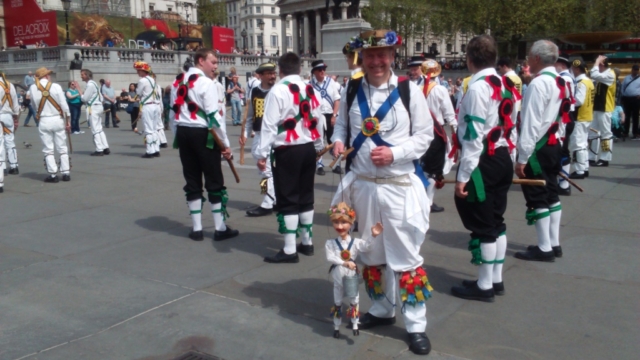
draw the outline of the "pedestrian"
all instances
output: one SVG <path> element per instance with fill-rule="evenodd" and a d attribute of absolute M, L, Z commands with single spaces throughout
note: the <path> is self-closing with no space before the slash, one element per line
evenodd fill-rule
<path fill-rule="evenodd" d="M 488 35 L 482 35 L 473 38 L 467 46 L 467 66 L 473 74 L 460 108 L 459 117 L 461 121 L 456 135 L 461 149 L 454 198 L 457 210 L 465 228 L 472 233 L 468 248 L 472 254 L 471 263 L 479 266 L 477 281 L 464 280 L 461 287 L 452 287 L 452 295 L 463 299 L 493 302 L 496 295 L 503 295 L 505 290 L 502 278 L 502 271 L 507 247 L 506 226 L 503 216 L 507 207 L 507 195 L 513 179 L 513 168 L 508 139 L 514 125 L 514 120 L 517 115 L 517 101 L 515 84 L 504 85 L 495 68 L 497 53 L 497 45 L 494 39 Z"/>
<path fill-rule="evenodd" d="M 239 83 L 237 74 L 233 74 L 231 77 L 231 80 L 227 88 L 227 94 L 230 94 L 230 99 L 232 110 L 232 123 L 235 127 L 241 125 L 242 107 L 242 101 L 241 94 L 244 94 L 245 91 Z"/>
<path fill-rule="evenodd" d="M 589 130 L 593 119 L 594 93 L 595 88 L 592 80 L 587 77 L 586 72 L 586 65 L 580 60 L 574 60 L 572 64 L 572 71 L 575 77 L 576 83 L 575 103 L 576 113 L 576 121 L 570 141 L 570 150 L 573 159 L 574 171 L 568 176 L 572 179 L 583 179 L 589 176 L 588 148 L 589 148 L 588 140 Z"/>
<path fill-rule="evenodd" d="M 61 86 L 52 82 L 50 76 L 52 71 L 44 67 L 36 69 L 36 84 L 32 85 L 29 91 L 34 102 L 39 104 L 38 107 L 37 118 L 40 119 L 39 134 L 44 146 L 43 149 L 45 165 L 49 175 L 43 180 L 48 183 L 58 183 L 59 181 L 57 174 L 59 169 L 62 176 L 62 181 L 70 181 L 70 158 L 68 152 L 66 141 L 66 136 L 70 129 L 70 124 L 69 122 L 70 114 L 65 95 Z M 59 155 L 59 167 L 55 157 L 54 146 Z"/>
<path fill-rule="evenodd" d="M 203 205 L 203 174 L 205 180 L 204 185 L 207 191 L 215 227 L 213 241 L 221 241 L 238 236 L 239 232 L 224 224 L 228 214 L 226 208 L 228 196 L 224 183 L 220 158 L 230 159 L 232 154 L 226 131 L 226 123 L 219 113 L 218 94 L 212 81 L 218 62 L 212 49 L 200 49 L 194 53 L 194 65 L 185 73 L 178 75 L 171 93 L 172 110 L 171 115 L 171 125 L 175 138 L 175 144 L 178 148 L 186 184 L 184 190 L 193 225 L 189 238 L 195 241 L 202 241 L 204 237 L 201 216 Z M 224 150 L 215 144 L 212 130 L 224 146 Z"/>
<path fill-rule="evenodd" d="M 18 127 L 19 122 L 20 106 L 18 102 L 17 93 L 14 85 L 7 80 L 5 73 L 0 70 L 0 134 L 0 163 L 0 171 L 3 175 L 0 175 L 0 192 L 2 192 L 4 170 L 8 167 L 8 174 L 15 175 L 19 174 L 18 160 L 14 134 Z"/>
<path fill-rule="evenodd" d="M 155 125 L 159 146 L 159 148 L 168 148 L 167 140 L 165 132 L 165 128 L 162 116 L 162 88 L 158 85 L 155 73 L 152 70 L 149 75 L 155 83 L 155 91 L 156 93 L 155 98 L 158 103 L 160 116 L 155 119 Z M 159 151 L 158 154 L 159 157 Z"/>
<path fill-rule="evenodd" d="M 80 113 L 81 115 L 82 101 L 81 96 L 78 90 L 79 86 L 76 81 L 70 81 L 68 84 L 68 88 L 65 94 L 68 105 L 70 110 L 71 124 L 71 132 L 74 134 L 81 134 L 85 131 L 81 131 L 79 125 Z"/>
<path fill-rule="evenodd" d="M 615 107 L 616 77 L 613 69 L 609 69 L 609 64 L 605 56 L 600 55 L 596 60 L 593 67 L 590 72 L 590 76 L 595 84 L 594 111 L 593 118 L 589 135 L 590 139 L 599 138 L 599 148 L 596 141 L 591 142 L 589 154 L 589 162 L 591 166 L 600 167 L 607 167 L 612 158 L 613 136 L 611 129 L 611 119 L 612 113 Z M 596 149 L 591 145 L 596 144 Z"/>
<path fill-rule="evenodd" d="M 104 112 L 105 116 L 105 120 L 104 127 L 109 129 L 109 120 L 111 117 L 111 121 L 114 128 L 118 128 L 116 120 L 116 112 L 117 110 L 116 105 L 116 101 L 115 90 L 111 86 L 111 82 L 108 78 L 101 87 L 101 92 L 104 100 L 103 105 Z"/>
<path fill-rule="evenodd" d="M 25 87 L 27 90 L 29 89 L 31 85 L 35 84 L 35 80 L 33 75 L 31 71 L 29 71 L 27 75 L 25 75 L 24 79 L 24 83 Z"/>
<path fill-rule="evenodd" d="M 557 139 L 560 124 L 568 113 L 568 106 L 571 102 L 564 80 L 556 71 L 554 66 L 558 57 L 558 48 L 553 42 L 546 40 L 539 40 L 532 45 L 528 58 L 528 63 L 531 73 L 535 74 L 524 96 L 521 113 L 521 128 L 517 146 L 518 156 L 515 172 L 520 179 L 541 179 L 547 181 L 545 186 L 521 185 L 522 191 L 525 197 L 527 210 L 525 215 L 528 225 L 535 225 L 538 245 L 529 246 L 526 251 L 515 253 L 515 257 L 522 260 L 552 262 L 557 258 L 562 257 L 562 249 L 560 245 L 560 225 L 562 208 L 558 193 L 557 177 L 561 167 L 561 146 Z"/>
<path fill-rule="evenodd" d="M 95 149 L 91 156 L 98 156 L 109 155 L 110 151 L 106 136 L 103 130 L 102 123 L 103 105 L 103 96 L 102 96 L 98 85 L 93 79 L 93 71 L 86 69 L 81 69 L 81 78 L 87 84 L 84 92 L 78 87 L 83 102 L 86 106 L 87 112 L 86 116 L 91 128 Z"/>
<path fill-rule="evenodd" d="M 391 70 L 396 48 L 402 46 L 401 40 L 393 31 L 375 30 L 361 33 L 352 43 L 353 50 L 362 52 L 364 77 L 351 79 L 345 92 L 346 101 L 341 103 L 340 111 L 332 139 L 334 156 L 341 156 L 346 146 L 354 148 L 347 158 L 347 172 L 332 201 L 332 205 L 344 201 L 356 211 L 359 224 L 364 230 L 363 238 L 369 238 L 372 226 L 379 222 L 383 225 L 382 241 L 374 244 L 370 252 L 361 254 L 360 261 L 365 264 L 363 275 L 372 304 L 368 312 L 360 317 L 359 328 L 364 329 L 394 324 L 396 311 L 401 309 L 410 344 L 409 349 L 416 354 L 428 354 L 432 348 L 425 332 L 427 323 L 425 302 L 430 295 L 430 287 L 420 252 L 429 224 L 429 203 L 422 181 L 415 175 L 418 158 L 426 152 L 433 138 L 433 122 L 425 99 L 418 86 L 409 81 L 399 79 Z M 358 101 L 351 104 L 349 98 L 356 95 Z"/>
<path fill-rule="evenodd" d="M 622 84 L 622 99 L 621 99 L 626 118 L 626 120 L 624 124 L 623 137 L 629 136 L 629 130 L 631 129 L 632 140 L 639 140 L 640 138 L 639 126 L 640 112 L 640 68 L 638 64 L 634 64 L 631 70 L 631 74 L 625 77 Z"/>
<path fill-rule="evenodd" d="M 298 252 L 311 257 L 314 253 L 312 233 L 314 210 L 314 183 L 316 152 L 323 149 L 323 141 L 319 126 L 321 115 L 317 97 L 313 95 L 312 87 L 303 83 L 300 74 L 301 61 L 298 55 L 288 51 L 278 59 L 278 66 L 280 81 L 272 87 L 265 100 L 265 106 L 260 133 L 260 141 L 254 153 L 259 171 L 267 171 L 267 161 L 271 158 L 278 214 L 279 232 L 284 235 L 284 247 L 275 255 L 265 257 L 265 261 L 271 263 L 299 263 Z M 295 240 L 299 234 L 302 243 L 297 245 Z"/>
<path fill-rule="evenodd" d="M 126 110 L 130 115 L 131 127 L 134 132 L 138 133 L 137 125 L 138 121 L 140 108 L 139 105 L 139 99 L 137 95 L 137 83 L 130 83 L 128 91 L 126 95 L 122 96 L 123 100 L 128 102 Z"/>
<path fill-rule="evenodd" d="M 314 90 L 314 92 L 320 103 L 320 111 L 323 115 L 318 125 L 325 132 L 327 143 L 331 145 L 331 138 L 336 121 L 340 104 L 340 84 L 333 80 L 332 77 L 326 75 L 327 65 L 320 59 L 312 62 L 311 78 L 310 83 Z M 318 158 L 316 174 L 321 176 L 325 175 L 323 160 Z M 339 164 L 333 169 L 333 173 L 340 174 L 344 173 Z"/>
<path fill-rule="evenodd" d="M 28 90 L 30 88 L 27 88 L 27 91 L 23 99 L 23 106 L 27 108 L 28 112 L 27 116 L 23 125 L 25 127 L 31 127 L 28 124 L 31 118 L 33 118 L 36 123 L 36 126 L 38 126 L 39 121 L 36 116 L 35 110 L 33 107 L 33 102 L 31 98 L 30 94 Z"/>
<path fill-rule="evenodd" d="M 142 158 L 152 158 L 160 156 L 160 141 L 158 137 L 157 121 L 161 118 L 161 104 L 160 106 L 161 97 L 157 91 L 157 85 L 154 79 L 149 75 L 151 68 L 146 62 L 136 61 L 133 66 L 140 78 L 137 85 L 136 90 L 137 96 L 140 100 L 140 120 L 144 127 L 144 139 L 146 146 L 146 151 Z"/>

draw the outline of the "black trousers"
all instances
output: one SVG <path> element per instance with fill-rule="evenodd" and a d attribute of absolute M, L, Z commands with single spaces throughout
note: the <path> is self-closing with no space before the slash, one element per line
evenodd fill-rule
<path fill-rule="evenodd" d="M 334 129 L 334 125 L 331 124 L 331 119 L 333 114 L 323 114 L 325 117 L 326 128 L 325 132 L 327 143 L 329 146 L 331 143 L 331 138 L 333 134 Z"/>
<path fill-rule="evenodd" d="M 275 206 L 278 212 L 284 215 L 290 215 L 302 213 L 314 209 L 314 181 L 316 165 L 316 152 L 313 143 L 307 143 L 302 145 L 284 146 L 274 149 L 274 162 L 272 168 L 276 198 L 276 202 Z"/>
<path fill-rule="evenodd" d="M 561 169 L 561 146 L 557 144 L 555 145 L 544 145 L 537 153 L 538 160 L 541 166 L 542 174 L 534 175 L 529 162 L 525 167 L 524 172 L 527 179 L 542 179 L 546 181 L 546 186 L 531 186 L 523 185 L 521 186 L 526 202 L 527 209 L 549 208 L 553 204 L 559 202 L 557 177 Z"/>
<path fill-rule="evenodd" d="M 133 131 L 138 125 L 136 121 L 136 120 L 138 117 L 140 109 L 139 107 L 134 107 L 131 113 L 130 112 L 131 120 L 131 127 Z"/>
<path fill-rule="evenodd" d="M 465 228 L 471 231 L 471 237 L 483 243 L 493 243 L 501 233 L 506 231 L 503 215 L 507 207 L 507 193 L 512 183 L 513 173 L 513 164 L 507 147 L 498 147 L 492 157 L 485 153 L 480 157 L 479 168 L 483 179 L 486 196 L 486 200 L 482 202 L 473 202 L 454 196 L 456 207 Z M 465 191 L 474 184 L 470 181 L 465 187 Z"/>
<path fill-rule="evenodd" d="M 629 130 L 631 127 L 632 135 L 640 135 L 639 130 L 640 108 L 640 99 L 633 97 L 622 97 L 623 109 L 626 117 L 624 125 L 624 134 L 625 136 L 629 134 Z"/>
<path fill-rule="evenodd" d="M 572 121 L 565 125 L 565 134 L 564 139 L 562 143 L 561 153 L 561 157 L 562 165 L 567 165 L 571 163 L 571 153 L 569 149 L 569 143 L 575 126 L 575 122 L 573 120 L 573 115 L 572 117 Z"/>
<path fill-rule="evenodd" d="M 221 167 L 221 151 L 216 147 L 210 149 L 206 147 L 207 139 L 209 130 L 207 128 L 197 127 L 178 126 L 175 134 L 179 150 L 179 154 L 183 169 L 183 175 L 187 184 L 183 188 L 186 194 L 187 201 L 196 200 L 202 198 L 203 188 L 203 183 L 202 178 L 204 174 L 204 187 L 209 194 L 209 201 L 212 203 L 221 203 L 221 196 L 217 195 L 212 195 L 213 192 L 218 192 L 224 189 L 224 180 Z"/>

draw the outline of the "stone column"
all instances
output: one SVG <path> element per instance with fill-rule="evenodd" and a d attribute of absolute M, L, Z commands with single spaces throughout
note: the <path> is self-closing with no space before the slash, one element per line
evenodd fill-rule
<path fill-rule="evenodd" d="M 310 46 L 310 31 L 309 16 L 308 12 L 305 11 L 303 14 L 303 53 L 308 51 Z"/>
<path fill-rule="evenodd" d="M 348 17 L 348 16 L 347 12 L 348 8 L 351 4 L 350 2 L 342 2 L 340 5 L 341 9 L 342 7 L 341 12 L 342 20 L 346 20 Z"/>
<path fill-rule="evenodd" d="M 280 53 L 281 55 L 287 52 L 287 40 L 286 27 L 287 15 L 285 14 L 280 14 L 281 24 L 281 44 Z"/>
<path fill-rule="evenodd" d="M 315 29 L 316 47 L 316 51 L 319 53 L 323 52 L 322 51 L 322 47 L 321 28 L 322 24 L 321 23 L 321 14 L 320 10 L 315 10 Z"/>
<path fill-rule="evenodd" d="M 292 15 L 292 31 L 293 51 L 294 53 L 299 55 L 300 54 L 299 47 L 299 41 L 300 39 L 299 34 L 298 17 L 296 13 L 295 13 L 293 14 Z"/>

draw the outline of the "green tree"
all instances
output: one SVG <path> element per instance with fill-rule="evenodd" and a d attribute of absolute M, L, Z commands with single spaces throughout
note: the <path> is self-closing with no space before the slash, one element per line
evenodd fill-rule
<path fill-rule="evenodd" d="M 203 25 L 214 26 L 221 26 L 226 24 L 227 20 L 226 3 L 222 0 L 198 0 L 197 2 L 198 6 L 197 10 L 198 16 L 198 22 Z"/>

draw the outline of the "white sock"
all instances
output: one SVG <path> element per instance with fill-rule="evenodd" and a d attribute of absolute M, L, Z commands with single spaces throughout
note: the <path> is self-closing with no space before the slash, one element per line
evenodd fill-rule
<path fill-rule="evenodd" d="M 428 177 L 429 185 L 426 189 L 427 195 L 430 205 L 433 205 L 435 194 L 435 181 L 433 178 L 429 178 Z"/>
<path fill-rule="evenodd" d="M 222 208 L 222 203 L 211 203 L 211 208 L 213 216 L 214 223 L 216 231 L 225 231 L 227 228 L 224 222 L 224 218 L 222 212 L 220 211 Z"/>
<path fill-rule="evenodd" d="M 333 320 L 334 326 L 334 330 L 339 330 L 341 325 L 342 320 L 343 319 L 334 317 Z"/>
<path fill-rule="evenodd" d="M 201 198 L 196 200 L 188 201 L 188 205 L 193 225 L 193 230 L 196 231 L 201 231 L 202 229 L 201 212 L 202 206 L 202 202 Z"/>
<path fill-rule="evenodd" d="M 550 219 L 549 215 L 544 217 L 539 219 L 538 218 L 535 224 L 538 240 L 538 246 L 542 251 L 546 252 L 551 251 L 550 236 L 549 227 L 550 229 Z M 544 213 L 550 211 L 547 209 L 536 209 L 536 214 Z"/>
<path fill-rule="evenodd" d="M 570 185 L 568 181 L 567 181 L 563 178 L 559 176 L 558 177 L 558 181 L 560 188 L 565 189 L 569 188 Z M 562 167 L 562 171 L 565 175 L 569 176 L 570 169 L 571 165 L 569 164 L 567 165 L 563 165 Z"/>
<path fill-rule="evenodd" d="M 288 255 L 296 253 L 296 233 L 284 233 L 284 253 Z M 296 230 L 298 226 L 299 220 L 299 215 L 285 215 L 284 219 L 287 230 Z"/>
<path fill-rule="evenodd" d="M 503 263 L 505 258 L 507 246 L 507 240 L 506 235 L 503 234 L 498 237 L 496 241 L 496 262 L 493 268 L 493 277 L 492 279 L 493 283 L 502 283 L 502 275 Z"/>
<path fill-rule="evenodd" d="M 299 218 L 300 224 L 305 226 L 313 224 L 313 217 L 315 211 L 312 210 L 299 214 Z M 300 231 L 301 243 L 304 245 L 312 245 L 312 238 L 311 234 L 306 227 L 300 225 Z"/>
<path fill-rule="evenodd" d="M 562 212 L 561 208 L 561 204 L 562 203 L 558 202 L 550 206 L 550 229 L 549 230 L 550 244 L 552 247 L 559 246 L 561 216 Z M 558 210 L 551 212 L 553 208 L 558 208 Z"/>
<path fill-rule="evenodd" d="M 490 263 L 484 263 L 480 265 L 478 279 L 478 287 L 483 290 L 493 289 L 493 283 L 492 278 L 494 262 L 496 258 L 496 243 L 495 242 L 491 243 L 482 243 L 480 244 L 482 260 Z"/>

